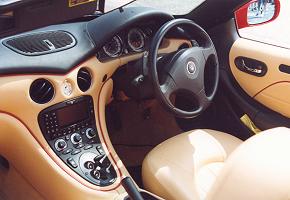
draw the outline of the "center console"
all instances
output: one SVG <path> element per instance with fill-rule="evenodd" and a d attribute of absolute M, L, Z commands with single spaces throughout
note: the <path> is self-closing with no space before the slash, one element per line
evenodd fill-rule
<path fill-rule="evenodd" d="M 59 103 L 47 108 L 39 113 L 38 119 L 41 130 L 45 138 L 58 157 L 80 176 L 90 182 L 100 187 L 108 186 L 114 183 L 118 177 L 112 164 L 104 151 L 99 139 L 97 131 L 94 110 L 93 100 L 91 96 L 83 96 Z"/>

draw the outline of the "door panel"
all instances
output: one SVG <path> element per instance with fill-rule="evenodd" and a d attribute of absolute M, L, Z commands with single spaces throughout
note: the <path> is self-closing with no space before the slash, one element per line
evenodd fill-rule
<path fill-rule="evenodd" d="M 282 83 L 277 83 L 265 89 L 257 95 L 256 94 L 255 99 L 271 108 L 272 108 L 276 111 L 289 118 L 290 118 L 290 96 L 289 98 L 290 90 L 290 83 L 288 82 L 280 82 Z"/>
<path fill-rule="evenodd" d="M 247 39 L 240 38 L 235 41 L 231 49 L 229 58 L 231 71 L 234 77 L 241 87 L 248 95 L 267 107 L 287 117 L 290 117 L 290 95 L 286 95 L 290 93 L 290 74 L 284 73 L 279 70 L 279 66 L 282 64 L 286 65 L 290 65 L 290 50 L 288 49 L 262 43 Z M 235 59 L 239 57 L 244 57 L 260 61 L 266 64 L 267 68 L 267 73 L 261 77 L 246 73 L 238 68 L 235 63 Z"/>

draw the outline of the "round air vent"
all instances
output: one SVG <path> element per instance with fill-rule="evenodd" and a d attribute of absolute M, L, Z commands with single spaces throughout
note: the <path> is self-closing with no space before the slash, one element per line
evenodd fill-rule
<path fill-rule="evenodd" d="M 48 80 L 44 79 L 38 79 L 34 81 L 33 82 L 30 87 L 30 96 L 33 101 L 40 104 L 44 104 L 48 102 L 53 98 L 54 94 L 54 88 L 53 86 Z"/>
<path fill-rule="evenodd" d="M 85 68 L 81 68 L 78 73 L 77 78 L 77 82 L 79 87 L 81 91 L 85 92 L 86 91 L 90 88 L 92 79 L 91 76 L 90 72 Z"/>

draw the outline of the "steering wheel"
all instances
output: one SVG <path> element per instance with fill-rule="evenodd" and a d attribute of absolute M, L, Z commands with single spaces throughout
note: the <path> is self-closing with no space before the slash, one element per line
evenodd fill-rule
<path fill-rule="evenodd" d="M 151 78 L 157 99 L 171 112 L 176 116 L 182 118 L 192 118 L 201 114 L 211 103 L 216 93 L 219 79 L 219 66 L 217 54 L 213 43 L 210 37 L 205 30 L 191 20 L 183 19 L 174 19 L 163 25 L 157 32 L 153 38 L 149 52 L 148 61 Z M 158 52 L 159 47 L 167 33 L 174 28 L 182 27 L 187 27 L 193 38 L 198 41 L 198 45 L 184 49 L 179 50 L 173 54 L 167 55 L 165 59 L 160 58 Z M 177 108 L 172 102 L 171 95 L 179 92 L 194 99 L 192 109 L 188 110 Z M 162 73 L 159 68 L 161 67 L 165 68 Z"/>

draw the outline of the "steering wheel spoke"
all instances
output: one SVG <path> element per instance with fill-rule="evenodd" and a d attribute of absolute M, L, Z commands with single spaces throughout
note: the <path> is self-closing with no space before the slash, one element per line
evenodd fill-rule
<path fill-rule="evenodd" d="M 160 86 L 161 91 L 166 99 L 170 102 L 170 96 L 177 90 L 177 86 L 175 82 L 171 76 L 168 76 L 166 79 L 165 83 Z"/>
<path fill-rule="evenodd" d="M 215 46 L 210 45 L 212 46 L 206 47 L 202 47 L 202 50 L 204 57 L 206 63 L 207 61 L 208 60 L 210 56 L 216 56 L 216 51 L 214 47 Z"/>
<path fill-rule="evenodd" d="M 202 90 L 198 95 L 198 102 L 201 109 L 205 109 L 206 108 L 210 105 L 211 99 L 208 97 L 207 96 L 204 90 Z"/>

